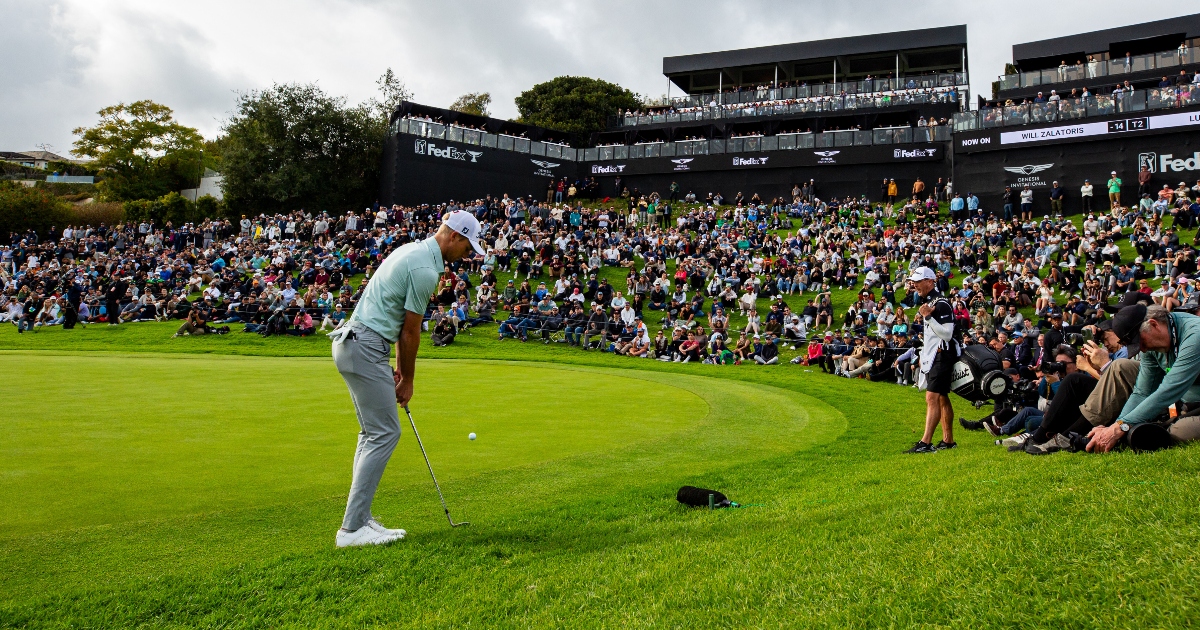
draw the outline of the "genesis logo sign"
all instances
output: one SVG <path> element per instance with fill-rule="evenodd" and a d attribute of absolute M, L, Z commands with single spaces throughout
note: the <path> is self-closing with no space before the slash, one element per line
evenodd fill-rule
<path fill-rule="evenodd" d="M 766 165 L 769 158 L 767 157 L 759 157 L 743 158 L 734 156 L 732 159 L 732 166 L 759 166 Z"/>
<path fill-rule="evenodd" d="M 1021 185 L 1027 185 L 1031 187 L 1046 187 L 1050 185 L 1036 174 L 1054 167 L 1053 163 L 1047 164 L 1030 164 L 1017 167 L 1003 167 L 1007 172 L 1019 175 L 1016 182 Z"/>
<path fill-rule="evenodd" d="M 1053 167 L 1053 163 L 1050 164 L 1026 165 L 1018 167 L 1004 167 L 1004 170 L 1014 174 L 1025 175 L 1032 175 L 1043 171 Z"/>
<path fill-rule="evenodd" d="M 835 156 L 842 151 L 837 150 L 833 150 L 831 151 L 814 151 L 814 154 L 818 156 L 818 164 L 836 164 Z"/>
<path fill-rule="evenodd" d="M 626 165 L 597 165 L 593 164 L 591 168 L 591 174 L 617 174 L 622 173 Z"/>
<path fill-rule="evenodd" d="M 900 149 L 894 149 L 893 157 L 896 159 L 913 158 L 934 157 L 934 156 L 938 149 L 934 148 L 927 148 L 923 149 L 914 149 L 910 150 Z"/>
<path fill-rule="evenodd" d="M 550 169 L 561 165 L 558 163 L 554 163 L 546 161 L 530 159 L 532 160 L 530 161 L 538 167 L 534 173 L 537 176 L 554 177 L 555 175 Z"/>
<path fill-rule="evenodd" d="M 680 158 L 670 160 L 675 164 L 674 169 L 676 171 L 685 171 L 689 170 L 689 163 L 695 159 L 693 158 Z"/>
<path fill-rule="evenodd" d="M 1177 158 L 1172 154 L 1168 153 L 1159 155 L 1154 152 L 1149 152 L 1138 155 L 1138 168 L 1145 166 L 1152 173 L 1159 173 L 1191 171 L 1200 170 L 1200 152 L 1195 152 L 1187 158 Z"/>
<path fill-rule="evenodd" d="M 462 151 L 452 146 L 447 145 L 445 148 L 440 148 L 424 139 L 417 139 L 414 143 L 414 152 L 417 154 L 462 161 L 469 161 L 473 163 L 477 163 L 477 158 L 481 156 L 484 152 L 476 151 Z"/>

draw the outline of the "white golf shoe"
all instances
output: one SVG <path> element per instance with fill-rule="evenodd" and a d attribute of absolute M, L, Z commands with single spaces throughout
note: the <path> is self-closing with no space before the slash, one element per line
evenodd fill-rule
<path fill-rule="evenodd" d="M 406 531 L 403 529 L 391 529 L 384 526 L 374 517 L 367 521 L 367 526 L 379 532 L 385 534 L 398 537 L 398 539 L 403 539 L 406 535 Z"/>
<path fill-rule="evenodd" d="M 340 548 L 357 546 L 382 545 L 403 539 L 405 535 L 404 530 L 394 530 L 401 532 L 397 534 L 386 534 L 368 524 L 357 530 L 352 532 L 339 529 L 336 538 L 336 546 Z"/>

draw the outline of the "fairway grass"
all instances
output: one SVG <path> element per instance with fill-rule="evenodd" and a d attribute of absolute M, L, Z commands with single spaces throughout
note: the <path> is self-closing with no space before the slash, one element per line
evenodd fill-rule
<path fill-rule="evenodd" d="M 0 627 L 908 627 L 1190 627 L 1200 618 L 1194 594 L 1200 582 L 1200 449 L 1184 448 L 1150 454 L 1028 456 L 1004 452 L 984 433 L 957 433 L 960 448 L 922 457 L 901 454 L 918 436 L 924 401 L 915 389 L 831 377 L 796 366 L 696 366 L 633 360 L 536 344 L 500 343 L 479 333 L 445 349 L 422 348 L 413 412 L 455 518 L 474 525 L 450 530 L 407 427 L 374 507 L 385 524 L 410 530 L 410 539 L 384 548 L 336 550 L 331 542 L 343 510 L 355 427 L 347 393 L 328 359 L 200 355 L 196 352 L 255 354 L 262 338 L 165 339 L 169 328 L 150 324 L 57 337 L 110 352 L 0 352 L 0 389 L 7 411 L 0 437 Z M 749 508 L 711 512 L 679 507 L 673 493 L 683 483 L 718 488 Z M 287 340 L 266 350 L 328 356 L 327 340 Z M 12 331 L 0 330 L 0 347 L 14 347 Z M 58 343 L 50 333 L 20 344 Z M 983 415 L 955 400 L 960 415 Z M 483 357 L 533 359 L 537 362 L 479 360 Z"/>

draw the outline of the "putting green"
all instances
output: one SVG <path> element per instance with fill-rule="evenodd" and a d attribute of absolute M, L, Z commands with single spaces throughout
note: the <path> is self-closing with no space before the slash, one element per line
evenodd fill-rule
<path fill-rule="evenodd" d="M 0 589 L 0 601 L 73 586 L 181 576 L 327 548 L 344 506 L 357 427 L 345 387 L 329 360 L 230 356 L 12 353 L 0 353 L 0 394 L 8 403 L 0 441 L 0 574 L 19 576 Z M 766 385 L 685 374 L 623 369 L 476 360 L 419 361 L 417 394 L 411 409 L 455 516 L 484 528 L 530 510 L 565 509 L 584 500 L 616 505 L 711 473 L 831 441 L 847 428 L 839 411 L 803 394 Z M 445 524 L 419 451 L 402 416 L 403 435 L 380 488 L 375 509 L 386 522 L 402 524 L 417 538 L 444 535 Z"/>
<path fill-rule="evenodd" d="M 155 518 L 323 496 L 346 491 L 357 428 L 346 388 L 329 360 L 236 357 L 82 356 L 27 355 L 6 357 L 0 370 L 0 391 L 8 410 L 0 434 L 0 534 L 62 522 L 82 526 Z M 423 362 L 418 373 L 420 394 L 410 405 L 437 471 L 448 478 L 618 447 L 678 431 L 707 416 L 707 404 L 692 392 L 665 384 L 611 374 L 585 374 L 528 364 L 497 367 L 483 362 Z M 404 417 L 403 452 L 390 469 L 383 486 L 427 476 Z M 466 438 L 470 431 L 480 435 L 473 443 Z M 660 403 L 647 409 L 646 399 Z"/>

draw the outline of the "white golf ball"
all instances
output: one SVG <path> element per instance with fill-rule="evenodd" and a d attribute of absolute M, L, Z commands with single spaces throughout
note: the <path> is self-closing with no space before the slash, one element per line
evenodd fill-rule
<path fill-rule="evenodd" d="M 474 440 L 476 439 L 476 435 L 473 431 L 472 433 L 469 433 L 468 438 L 473 441 Z"/>

